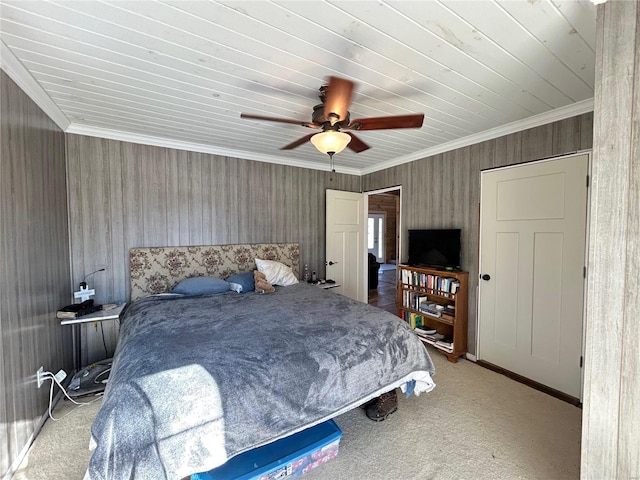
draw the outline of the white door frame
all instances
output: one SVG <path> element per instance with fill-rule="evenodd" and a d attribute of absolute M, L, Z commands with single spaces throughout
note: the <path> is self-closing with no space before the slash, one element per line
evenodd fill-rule
<path fill-rule="evenodd" d="M 587 198 L 585 242 L 585 256 L 584 260 L 585 270 L 583 286 L 584 291 L 583 296 L 582 348 L 581 355 L 583 359 L 585 354 L 587 307 L 587 292 L 586 285 L 588 258 L 589 253 L 590 223 L 591 189 L 587 187 Z M 496 171 L 521 167 L 527 165 L 557 160 L 563 158 L 568 158 L 573 156 L 584 155 L 588 155 L 587 178 L 591 179 L 592 161 L 592 150 L 582 150 L 569 154 L 564 154 L 537 160 L 483 170 L 481 173 L 485 171 Z M 480 311 L 480 305 L 479 284 L 476 290 L 476 360 L 482 360 L 480 345 L 480 330 L 481 328 L 479 315 Z M 481 266 L 480 262 L 482 249 L 482 216 L 480 214 L 479 232 L 478 271 L 481 275 Z M 580 401 L 584 399 L 584 360 L 581 372 L 581 384 Z M 482 198 L 482 192 L 480 192 L 480 198 Z M 482 189 L 482 181 L 480 185 Z"/>
<path fill-rule="evenodd" d="M 588 291 L 587 289 L 588 269 L 590 238 L 591 197 L 591 189 L 592 163 L 593 157 L 592 150 L 584 150 L 575 153 L 578 154 L 588 154 L 588 162 L 587 173 L 588 177 L 587 199 L 585 241 L 584 278 L 584 294 L 583 317 L 583 332 L 581 357 L 582 361 L 581 376 L 581 387 L 580 400 L 582 403 L 584 399 L 585 373 L 584 362 L 586 347 L 587 311 L 587 295 Z"/>

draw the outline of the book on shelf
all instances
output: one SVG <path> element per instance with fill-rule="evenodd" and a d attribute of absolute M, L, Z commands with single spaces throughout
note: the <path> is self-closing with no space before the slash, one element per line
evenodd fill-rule
<path fill-rule="evenodd" d="M 403 314 L 403 319 L 409 324 L 412 329 L 414 329 L 418 326 L 423 326 L 424 324 L 424 320 L 422 315 L 416 313 L 410 312 L 405 311 Z"/>
<path fill-rule="evenodd" d="M 449 339 L 443 339 L 435 342 L 436 346 L 448 351 L 449 353 L 453 352 L 453 342 Z"/>
<path fill-rule="evenodd" d="M 428 297 L 425 295 L 416 295 L 414 299 L 413 306 L 414 310 L 422 310 L 421 306 L 429 301 Z"/>
<path fill-rule="evenodd" d="M 433 302 L 426 301 L 419 305 L 419 310 L 422 312 L 438 318 L 440 317 L 444 307 Z"/>
<path fill-rule="evenodd" d="M 445 338 L 444 335 L 438 333 L 432 334 L 424 334 L 418 333 L 420 337 L 425 339 L 429 341 L 430 342 L 435 343 L 440 340 L 442 340 Z"/>
<path fill-rule="evenodd" d="M 433 335 L 437 333 L 438 332 L 434 329 L 427 326 L 416 326 L 415 331 L 418 335 L 426 336 L 429 335 Z"/>
<path fill-rule="evenodd" d="M 453 324 L 455 321 L 455 316 L 449 314 L 445 314 L 443 313 L 440 317 L 442 321 Z"/>
<path fill-rule="evenodd" d="M 444 275 L 439 275 L 424 273 L 413 270 L 403 269 L 401 275 L 401 283 L 414 287 L 428 290 L 434 293 L 448 298 L 456 294 L 460 287 L 460 283 L 456 278 Z"/>

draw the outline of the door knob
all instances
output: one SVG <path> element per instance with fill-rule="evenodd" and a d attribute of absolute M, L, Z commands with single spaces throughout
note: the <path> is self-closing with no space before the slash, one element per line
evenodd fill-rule
<path fill-rule="evenodd" d="M 330 262 L 326 263 L 327 265 L 331 266 L 338 263 L 339 262 L 328 261 Z"/>
<path fill-rule="evenodd" d="M 480 277 L 482 280 L 489 281 L 491 277 L 490 276 L 489 274 L 482 274 Z"/>

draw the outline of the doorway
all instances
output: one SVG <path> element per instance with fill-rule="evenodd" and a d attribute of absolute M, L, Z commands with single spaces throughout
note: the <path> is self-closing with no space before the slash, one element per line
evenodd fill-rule
<path fill-rule="evenodd" d="M 368 197 L 367 247 L 368 251 L 368 303 L 397 315 L 397 266 L 400 256 L 400 221 L 401 187 L 397 186 L 365 193 Z"/>

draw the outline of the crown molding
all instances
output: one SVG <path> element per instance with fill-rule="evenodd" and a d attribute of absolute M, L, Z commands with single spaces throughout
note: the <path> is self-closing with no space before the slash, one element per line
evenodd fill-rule
<path fill-rule="evenodd" d="M 364 175 L 432 156 L 504 136 L 510 134 L 562 120 L 593 111 L 595 99 L 591 98 L 559 108 L 491 129 L 430 148 L 375 165 L 361 170 L 359 175 Z"/>
<path fill-rule="evenodd" d="M 339 166 L 339 173 L 361 176 L 414 161 L 497 138 L 510 134 L 533 128 L 593 111 L 594 99 L 591 98 L 533 116 L 430 148 L 378 164 L 372 167 L 362 169 Z M 71 122 L 65 131 L 69 133 L 162 147 L 184 150 L 284 165 L 326 171 L 328 167 L 326 162 L 318 162 L 299 159 L 287 159 L 271 155 L 226 149 L 209 145 L 181 141 L 96 127 L 88 126 Z"/>
<path fill-rule="evenodd" d="M 60 128 L 65 131 L 71 122 L 33 77 L 5 43 L 0 38 L 0 66 L 8 75 L 58 126 Z"/>
<path fill-rule="evenodd" d="M 189 151 L 263 162 L 324 171 L 328 171 L 328 162 L 318 162 L 299 159 L 291 159 L 251 152 L 231 150 L 204 144 L 187 142 L 152 136 L 90 126 L 80 124 L 73 122 L 68 127 L 65 133 L 90 136 L 120 141 Z M 338 173 L 360 176 L 360 169 L 339 166 Z"/>

